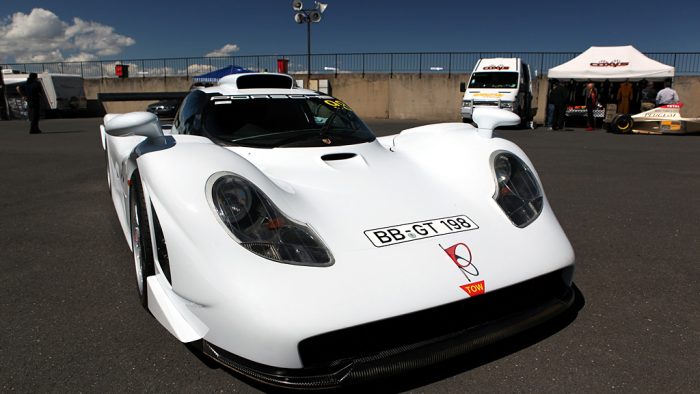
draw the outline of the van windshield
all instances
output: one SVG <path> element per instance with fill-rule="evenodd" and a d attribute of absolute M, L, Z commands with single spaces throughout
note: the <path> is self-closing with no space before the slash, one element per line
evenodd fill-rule
<path fill-rule="evenodd" d="M 518 78 L 519 76 L 517 72 L 477 72 L 473 73 L 469 84 L 469 88 L 506 88 L 513 89 L 518 87 Z"/>

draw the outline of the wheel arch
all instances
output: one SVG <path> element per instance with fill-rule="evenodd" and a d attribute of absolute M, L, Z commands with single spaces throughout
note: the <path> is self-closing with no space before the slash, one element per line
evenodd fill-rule
<path fill-rule="evenodd" d="M 158 212 L 154 205 L 153 199 L 152 190 L 148 183 L 140 174 L 139 168 L 135 166 L 128 179 L 129 188 L 133 187 L 136 183 L 137 177 L 142 190 L 146 204 L 146 212 L 148 220 L 149 230 L 151 240 L 153 259 L 156 269 L 156 274 L 162 273 L 166 278 L 168 282 L 172 285 L 170 265 L 167 249 L 167 242 L 158 216 Z M 131 199 L 132 193 L 129 193 L 129 207 L 131 203 Z"/>

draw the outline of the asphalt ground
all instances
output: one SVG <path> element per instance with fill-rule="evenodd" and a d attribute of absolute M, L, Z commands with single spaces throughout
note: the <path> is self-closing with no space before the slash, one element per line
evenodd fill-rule
<path fill-rule="evenodd" d="M 576 282 L 581 296 L 580 310 L 517 337 L 450 362 L 356 390 L 379 392 L 407 391 L 424 392 L 696 392 L 700 386 L 700 232 L 700 136 L 632 136 L 573 130 L 551 132 L 540 129 L 533 131 L 509 130 L 498 133 L 522 146 L 537 167 L 549 199 L 577 254 Z M 104 154 L 99 141 L 98 119 L 43 120 L 44 135 L 29 135 L 27 122 L 0 122 L 0 392 L 251 392 L 269 389 L 204 361 L 170 335 L 138 303 L 131 257 L 106 190 Z M 369 122 L 380 136 L 393 133 L 422 122 L 398 121 Z"/>

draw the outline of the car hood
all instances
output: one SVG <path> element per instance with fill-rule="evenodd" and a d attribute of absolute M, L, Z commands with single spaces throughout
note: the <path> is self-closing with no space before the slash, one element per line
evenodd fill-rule
<path fill-rule="evenodd" d="M 365 230 L 457 215 L 466 215 L 470 217 L 476 213 L 474 207 L 455 193 L 447 193 L 451 186 L 424 168 L 409 156 L 391 151 L 376 141 L 371 143 L 329 148 L 285 148 L 271 149 L 229 148 L 252 163 L 278 186 L 289 194 L 297 219 L 313 226 L 326 242 L 334 244 L 334 249 L 357 250 L 375 248 L 364 234 Z"/>

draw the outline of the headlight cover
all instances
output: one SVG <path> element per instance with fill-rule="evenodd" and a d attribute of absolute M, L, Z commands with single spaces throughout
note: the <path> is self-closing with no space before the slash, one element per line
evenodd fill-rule
<path fill-rule="evenodd" d="M 522 160 L 510 152 L 498 152 L 493 159 L 493 167 L 496 184 L 495 200 L 514 225 L 521 228 L 525 227 L 534 221 L 542 211 L 543 205 L 543 195 L 542 190 L 534 174 Z"/>
<path fill-rule="evenodd" d="M 463 100 L 463 105 L 461 106 L 466 107 L 471 107 L 472 105 L 472 101 L 470 100 Z"/>
<path fill-rule="evenodd" d="M 206 187 L 208 200 L 213 211 L 232 237 L 242 246 L 257 255 L 277 262 L 298 265 L 327 267 L 335 263 L 332 255 L 314 231 L 306 225 L 296 221 L 281 212 L 262 191 L 246 179 L 231 173 L 222 172 L 211 175 Z"/>

